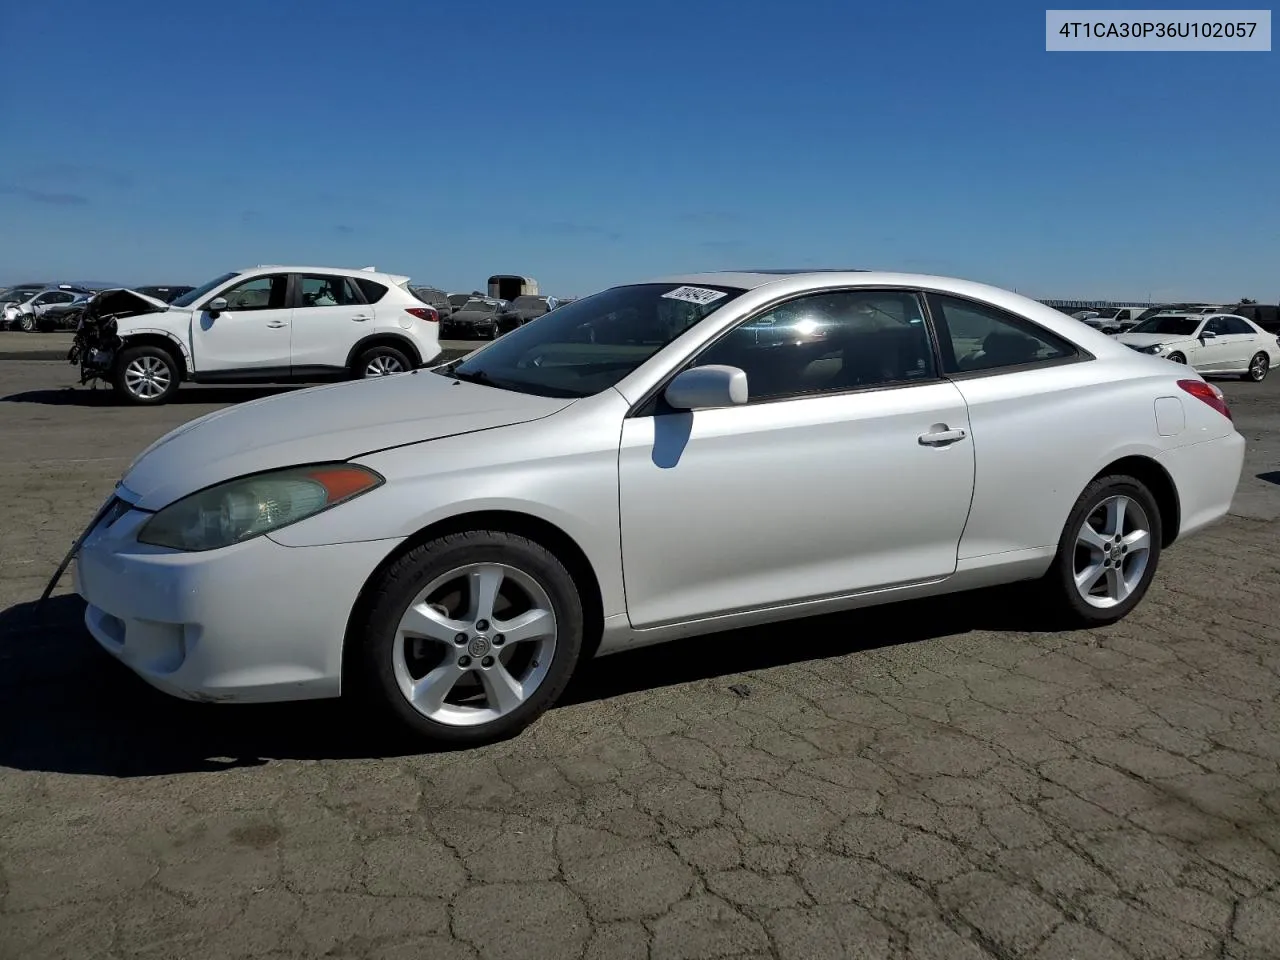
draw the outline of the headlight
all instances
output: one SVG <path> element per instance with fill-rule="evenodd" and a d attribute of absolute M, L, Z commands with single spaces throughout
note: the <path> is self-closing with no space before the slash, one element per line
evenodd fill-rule
<path fill-rule="evenodd" d="M 1161 344 L 1155 344 L 1145 348 L 1144 352 L 1155 355 L 1163 353 L 1166 349 L 1165 345 Z"/>
<path fill-rule="evenodd" d="M 141 543 L 187 551 L 212 550 L 256 537 L 304 519 L 375 488 L 384 482 L 384 478 L 371 470 L 348 464 L 321 464 L 262 473 L 226 482 L 188 496 L 160 510 L 141 529 L 137 538 Z"/>

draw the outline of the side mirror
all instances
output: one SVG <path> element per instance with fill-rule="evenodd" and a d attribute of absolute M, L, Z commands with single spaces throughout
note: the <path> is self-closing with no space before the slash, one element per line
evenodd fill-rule
<path fill-rule="evenodd" d="M 748 385 L 746 372 L 739 368 L 725 365 L 709 365 L 688 369 L 677 375 L 666 388 L 663 396 L 669 405 L 678 410 L 692 410 L 702 408 L 714 408 L 745 404 L 748 399 Z"/>
<path fill-rule="evenodd" d="M 1214 331 L 1210 330 L 1206 330 L 1201 333 L 1201 339 L 1203 340 L 1216 339 L 1217 335 Z"/>
<path fill-rule="evenodd" d="M 225 312 L 228 308 L 228 304 L 226 299 L 222 297 L 217 297 L 210 301 L 205 308 L 207 312 L 215 315 L 221 312 Z"/>

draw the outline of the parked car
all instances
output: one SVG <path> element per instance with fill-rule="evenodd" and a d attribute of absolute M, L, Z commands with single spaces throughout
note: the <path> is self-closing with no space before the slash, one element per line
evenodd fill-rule
<path fill-rule="evenodd" d="M 0 290 L 0 323 L 2 323 L 2 311 L 11 304 L 25 302 L 35 295 L 51 287 L 51 285 L 42 283 L 36 284 L 29 283 L 16 285 Z"/>
<path fill-rule="evenodd" d="M 497 331 L 499 335 L 503 334 L 548 313 L 553 309 L 554 299 L 546 296 L 521 296 L 516 298 L 497 314 Z"/>
<path fill-rule="evenodd" d="M 189 285 L 175 285 L 171 286 L 159 285 L 131 287 L 136 292 L 170 304 L 179 297 L 190 292 L 195 288 Z"/>
<path fill-rule="evenodd" d="M 701 274 L 614 287 L 561 308 L 455 361 L 416 374 L 291 393 L 217 411 L 165 435 L 133 463 L 80 542 L 75 576 L 89 631 L 101 646 L 157 688 L 180 697 L 221 704 L 355 695 L 431 742 L 466 746 L 514 735 L 555 702 L 578 667 L 592 656 L 739 627 L 1020 581 L 1048 623 L 1094 626 L 1124 619 L 1146 595 L 1164 551 L 1226 515 L 1242 471 L 1245 445 L 1221 391 L 1190 369 L 1141 354 L 1021 295 L 962 280 L 871 272 Z M 824 336 L 758 338 L 778 310 L 791 325 L 808 318 Z M 761 491 L 789 491 L 784 509 L 762 508 Z"/>
<path fill-rule="evenodd" d="M 447 295 L 444 291 L 437 288 L 426 286 L 413 286 L 409 289 L 416 297 L 435 309 L 442 320 L 453 312 L 453 307 Z"/>
<path fill-rule="evenodd" d="M 168 303 L 122 288 L 97 294 L 86 306 L 70 359 L 81 366 L 81 382 L 106 379 L 123 401 L 155 405 L 167 401 L 183 379 L 195 382 L 264 382 L 376 377 L 405 372 L 433 360 L 440 353 L 438 312 L 408 292 L 409 278 L 368 270 L 268 265 L 226 273 Z"/>
<path fill-rule="evenodd" d="M 441 335 L 446 338 L 467 339 L 492 339 L 498 335 L 497 317 L 504 305 L 504 301 L 489 298 L 479 299 L 474 298 L 467 301 L 442 322 Z"/>
<path fill-rule="evenodd" d="M 1237 374 L 1255 382 L 1263 381 L 1271 369 L 1280 363 L 1280 340 L 1243 317 L 1234 315 L 1168 314 L 1159 313 L 1117 337 L 1120 342 L 1136 350 L 1190 366 L 1204 374 Z"/>
<path fill-rule="evenodd" d="M 55 329 L 59 318 L 73 308 L 75 304 L 85 299 L 86 295 L 55 287 L 41 290 L 23 299 L 7 301 L 3 308 L 2 321 L 6 329 L 34 332 L 38 329 Z"/>

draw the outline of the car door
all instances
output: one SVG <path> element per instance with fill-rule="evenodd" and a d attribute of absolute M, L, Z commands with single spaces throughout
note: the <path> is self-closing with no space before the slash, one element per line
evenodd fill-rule
<path fill-rule="evenodd" d="M 330 372 L 345 367 L 352 348 L 361 337 L 370 332 L 374 326 L 374 309 L 366 303 L 357 283 L 349 277 L 323 274 L 297 274 L 295 278 L 296 301 L 291 339 L 291 365 L 295 376 Z"/>
<path fill-rule="evenodd" d="M 289 305 L 289 278 L 287 273 L 255 275 L 212 293 L 191 316 L 191 334 L 193 361 L 197 374 L 232 375 L 242 371 L 260 375 L 278 372 L 284 376 L 289 370 L 291 309 Z M 219 298 L 226 299 L 227 309 L 215 313 L 208 309 L 208 303 Z"/>
<path fill-rule="evenodd" d="M 750 400 L 745 405 L 685 412 L 642 408 L 624 421 L 619 457 L 622 552 L 628 612 L 633 626 L 643 627 L 947 577 L 953 572 L 974 484 L 974 455 L 964 400 L 955 386 L 939 377 L 918 297 L 911 292 L 858 290 L 798 298 L 748 320 L 704 350 L 691 365 L 728 364 L 746 370 Z M 761 338 L 758 331 L 786 326 L 790 336 Z"/>
<path fill-rule="evenodd" d="M 1192 348 L 1192 355 L 1189 359 L 1192 366 L 1201 371 L 1212 372 L 1231 369 L 1231 357 L 1239 345 L 1233 346 L 1228 327 L 1223 317 L 1212 316 L 1207 318 L 1201 326 L 1195 343 Z M 1211 333 L 1212 337 L 1206 337 L 1204 333 Z"/>
<path fill-rule="evenodd" d="M 1237 316 L 1227 316 L 1222 318 L 1227 331 L 1226 338 L 1230 350 L 1224 360 L 1224 370 L 1235 372 L 1243 372 L 1247 370 L 1251 359 L 1258 351 L 1260 347 L 1256 333 L 1247 321 Z"/>

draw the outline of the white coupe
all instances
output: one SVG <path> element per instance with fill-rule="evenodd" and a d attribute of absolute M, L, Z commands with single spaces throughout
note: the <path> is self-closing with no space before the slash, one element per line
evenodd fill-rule
<path fill-rule="evenodd" d="M 1241 474 L 1245 446 L 1220 391 L 1190 369 L 1139 352 L 1027 297 L 961 280 L 884 272 L 764 272 L 700 274 L 615 287 L 563 306 L 460 359 L 432 369 L 293 392 L 220 410 L 172 431 L 138 456 L 77 547 L 76 581 L 89 631 L 105 649 L 160 690 L 203 701 L 268 701 L 355 694 L 433 743 L 473 744 L 513 735 L 554 703 L 579 665 L 593 656 L 737 627 L 1024 580 L 1056 622 L 1087 626 L 1119 621 L 1145 596 L 1163 551 L 1226 514 Z M 779 643 L 803 642 L 804 626 L 783 628 Z"/>
<path fill-rule="evenodd" d="M 1237 375 L 1255 382 L 1263 381 L 1271 369 L 1280 364 L 1280 340 L 1243 317 L 1227 314 L 1157 314 L 1116 337 L 1121 343 L 1136 350 L 1188 365 L 1203 373 Z"/>

